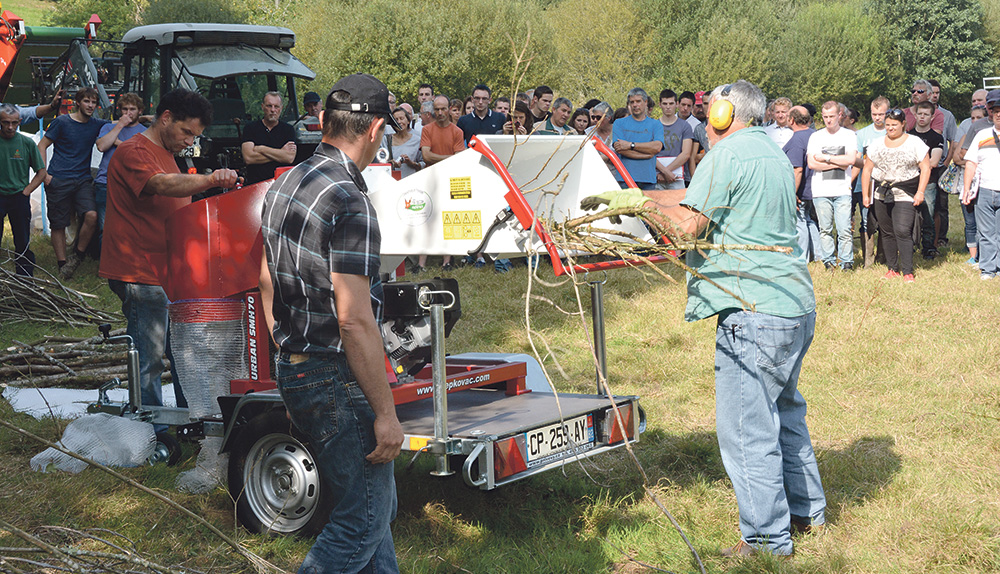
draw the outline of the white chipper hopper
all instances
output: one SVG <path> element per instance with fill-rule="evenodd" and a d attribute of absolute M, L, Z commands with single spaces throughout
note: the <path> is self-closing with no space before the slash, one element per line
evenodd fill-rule
<path fill-rule="evenodd" d="M 366 170 L 366 178 L 370 184 L 370 197 L 377 211 L 382 237 L 383 270 L 393 269 L 408 255 L 466 255 L 480 250 L 494 257 L 522 256 L 530 251 L 548 252 L 554 260 L 567 254 L 554 249 L 544 226 L 529 233 L 536 215 L 550 221 L 562 221 L 585 215 L 579 206 L 582 198 L 620 188 L 604 158 L 621 166 L 618 159 L 601 141 L 583 136 L 529 136 L 482 135 L 474 137 L 468 149 L 400 180 L 393 179 L 387 171 Z M 643 240 L 650 240 L 650 234 L 639 220 L 625 217 L 618 226 L 602 219 L 597 226 L 626 232 Z M 497 220 L 507 217 L 490 234 L 490 229 Z M 618 235 L 608 239 L 622 240 Z"/>

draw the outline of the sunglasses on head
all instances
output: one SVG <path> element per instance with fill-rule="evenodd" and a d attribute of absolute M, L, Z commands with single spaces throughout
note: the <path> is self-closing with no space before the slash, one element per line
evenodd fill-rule
<path fill-rule="evenodd" d="M 886 119 L 893 119 L 897 121 L 905 121 L 905 112 L 901 109 L 895 108 L 886 112 Z"/>

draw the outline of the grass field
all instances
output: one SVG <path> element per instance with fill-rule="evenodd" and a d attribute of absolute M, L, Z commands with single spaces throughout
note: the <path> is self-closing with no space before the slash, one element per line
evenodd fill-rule
<path fill-rule="evenodd" d="M 610 379 L 615 393 L 641 395 L 649 426 L 635 450 L 656 495 L 676 517 L 711 572 L 854 573 L 987 573 L 1000 571 L 1000 399 L 997 282 L 981 282 L 961 251 L 945 249 L 945 256 L 929 263 L 918 259 L 916 284 L 882 280 L 883 268 L 832 274 L 812 264 L 818 309 L 816 339 L 805 360 L 800 387 L 810 406 L 808 419 L 829 505 L 826 535 L 798 539 L 795 559 L 780 562 L 764 557 L 727 563 L 716 552 L 738 541 L 736 501 L 718 455 L 714 423 L 713 322 L 684 323 L 685 287 L 636 271 L 613 271 L 604 290 Z M 644 493 L 639 472 L 623 453 L 615 452 L 579 466 L 570 466 L 487 493 L 467 488 L 458 476 L 440 480 L 428 475 L 429 459 L 406 471 L 407 457 L 397 459 L 399 513 L 393 529 L 401 570 L 422 573 L 652 572 L 629 558 L 673 572 L 697 572 L 685 543 Z M 79 475 L 31 473 L 27 461 L 43 447 L 0 428 L 0 518 L 33 533 L 45 525 L 110 529 L 130 538 L 143 556 L 208 572 L 251 571 L 223 543 L 164 504 L 90 468 Z M 465 268 L 455 272 L 462 290 L 463 315 L 449 340 L 449 352 L 478 351 L 530 352 L 524 317 L 527 270 L 520 268 L 504 276 Z M 180 466 L 127 469 L 124 473 L 185 505 L 276 565 L 295 570 L 312 541 L 251 536 L 234 524 L 231 500 L 222 488 L 201 496 L 179 494 L 174 487 L 175 476 L 195 463 L 191 449 Z M 533 298 L 531 320 L 537 344 L 543 339 L 552 353 L 545 360 L 560 392 L 593 392 L 593 365 L 581 320 Z M 0 417 L 54 440 L 60 433 L 60 421 L 31 421 L 0 401 Z M 114 309 L 115 299 L 93 275 L 95 264 L 88 261 L 72 284 L 101 295 L 101 304 Z M 58 330 L 34 325 L 1 325 L 0 346 Z M 532 291 L 567 311 L 577 309 L 572 286 L 539 287 Z M 961 215 L 952 207 L 952 246 L 961 241 Z M 13 556 L 7 548 L 26 544 L 0 533 L 0 556 Z M 50 246 L 40 239 L 33 244 L 45 264 L 52 265 Z M 589 310 L 589 298 L 583 285 L 583 308 Z M 556 361 L 567 375 L 558 376 Z"/>
<path fill-rule="evenodd" d="M 12 12 L 22 18 L 27 26 L 39 26 L 43 25 L 45 16 L 50 12 L 56 10 L 57 6 L 56 2 L 45 0 L 4 0 L 2 3 L 3 9 Z"/>

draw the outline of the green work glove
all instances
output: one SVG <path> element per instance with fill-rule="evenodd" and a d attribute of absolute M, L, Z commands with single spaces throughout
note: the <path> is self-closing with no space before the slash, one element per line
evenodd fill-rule
<path fill-rule="evenodd" d="M 630 207 L 638 208 L 645 204 L 649 199 L 639 188 L 629 188 L 628 189 L 611 191 L 597 195 L 585 197 L 581 202 L 580 207 L 585 210 L 594 210 L 605 204 L 611 209 L 616 209 Z M 620 224 L 622 219 L 618 216 L 612 216 L 608 219 L 615 224 Z"/>

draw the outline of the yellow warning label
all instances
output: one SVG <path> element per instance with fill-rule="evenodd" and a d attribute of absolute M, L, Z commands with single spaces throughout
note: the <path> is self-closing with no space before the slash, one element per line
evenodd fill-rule
<path fill-rule="evenodd" d="M 479 240 L 483 237 L 481 211 L 442 211 L 443 223 L 443 235 L 445 240 L 460 240 L 464 239 Z"/>
<path fill-rule="evenodd" d="M 451 199 L 471 199 L 471 177 L 454 177 L 450 179 L 450 195 Z"/>
<path fill-rule="evenodd" d="M 429 439 L 425 437 L 411 436 L 409 439 L 409 451 L 418 451 L 426 447 L 429 442 Z"/>

